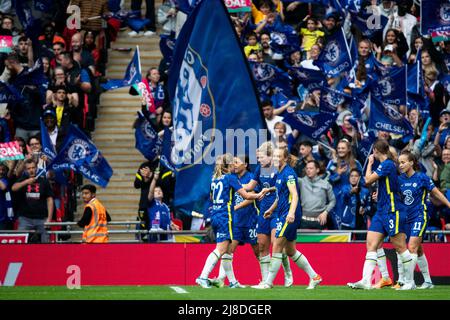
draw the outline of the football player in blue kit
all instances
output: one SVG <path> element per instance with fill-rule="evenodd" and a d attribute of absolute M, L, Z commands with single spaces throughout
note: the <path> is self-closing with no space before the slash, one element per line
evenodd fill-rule
<path fill-rule="evenodd" d="M 410 284 L 413 275 L 414 265 L 412 256 L 406 246 L 406 212 L 401 197 L 396 164 L 393 160 L 393 156 L 389 148 L 389 143 L 385 140 L 377 140 L 373 146 L 373 154 L 369 156 L 365 177 L 366 185 L 369 186 L 378 181 L 378 194 L 377 210 L 373 218 L 367 234 L 367 251 L 363 271 L 363 276 L 360 281 L 353 283 L 348 283 L 348 286 L 354 289 L 372 289 L 371 282 L 372 274 L 377 263 L 377 249 L 383 241 L 385 236 L 389 236 L 391 242 L 396 250 L 399 254 L 405 271 L 405 277 Z M 372 172 L 372 167 L 375 159 L 381 163 L 376 170 Z M 402 286 L 403 290 L 412 289 L 408 286 Z"/>
<path fill-rule="evenodd" d="M 261 272 L 261 280 L 260 284 L 266 280 L 269 273 L 270 259 L 270 244 L 274 242 L 276 229 L 276 215 L 269 217 L 264 217 L 264 212 L 268 211 L 274 203 L 276 199 L 276 190 L 275 186 L 277 177 L 278 169 L 274 166 L 272 162 L 274 146 L 272 142 L 269 141 L 262 144 L 257 150 L 257 157 L 259 164 L 254 173 L 254 177 L 249 183 L 245 185 L 246 190 L 253 190 L 257 187 L 262 188 L 268 188 L 273 191 L 266 194 L 264 198 L 259 202 L 260 210 L 257 219 L 257 235 L 259 251 L 259 260 Z M 285 286 L 290 287 L 293 283 L 293 279 L 288 256 L 283 252 L 282 264 L 284 270 L 285 282 Z M 249 205 L 248 201 L 244 201 L 243 205 Z"/>
<path fill-rule="evenodd" d="M 413 259 L 413 264 L 417 263 L 424 277 L 424 282 L 418 289 L 430 289 L 434 287 L 431 280 L 428 267 L 428 263 L 423 250 L 422 243 L 422 238 L 423 234 L 426 229 L 428 221 L 426 201 L 429 193 L 431 195 L 449 208 L 450 208 L 450 203 L 434 184 L 432 180 L 424 173 L 417 170 L 419 166 L 416 158 L 410 151 L 403 151 L 399 158 L 399 169 L 402 174 L 399 178 L 401 190 L 403 197 L 404 203 L 407 209 L 407 235 L 409 239 L 408 243 L 408 247 Z M 403 283 L 403 286 L 408 285 L 403 279 L 399 279 L 399 283 Z M 415 287 L 414 279 L 413 278 L 410 286 Z"/>
<path fill-rule="evenodd" d="M 226 275 L 224 267 L 224 263 L 232 263 L 233 255 L 238 245 L 248 243 L 250 244 L 257 260 L 259 256 L 259 251 L 257 241 L 256 227 L 258 214 L 256 205 L 254 199 L 253 201 L 247 200 L 250 204 L 245 206 L 241 206 L 244 202 L 243 198 L 237 191 L 234 193 L 235 205 L 233 213 L 233 221 L 232 225 L 233 239 L 230 248 L 231 254 L 223 254 L 221 261 L 219 275 L 216 279 L 210 279 L 211 284 L 217 287 L 223 287 Z M 237 176 L 240 183 L 244 185 L 250 182 L 253 178 L 253 174 L 248 170 L 249 160 L 247 156 L 239 156 L 234 158 L 234 172 Z"/>
<path fill-rule="evenodd" d="M 205 264 L 200 276 L 196 279 L 196 283 L 205 288 L 211 288 L 211 284 L 208 278 L 210 273 L 216 264 L 223 255 L 231 253 L 230 247 L 233 239 L 232 222 L 234 203 L 234 192 L 238 193 L 245 199 L 251 200 L 262 199 L 267 192 L 267 189 L 262 189 L 260 193 L 249 193 L 243 188 L 236 175 L 234 175 L 233 156 L 228 153 L 217 157 L 210 190 L 212 203 L 211 220 L 211 224 L 216 235 L 216 249 L 210 253 L 206 260 Z M 230 287 L 240 287 L 234 276 L 233 270 L 231 266 L 231 259 L 228 263 L 224 263 L 223 267 L 230 282 Z"/>
<path fill-rule="evenodd" d="M 273 214 L 277 216 L 275 239 L 272 249 L 272 256 L 269 269 L 269 274 L 266 281 L 252 288 L 259 289 L 269 289 L 273 287 L 273 282 L 277 274 L 282 263 L 283 250 L 285 250 L 286 254 L 302 269 L 307 273 L 310 278 L 308 289 L 314 289 L 322 280 L 321 276 L 316 273 L 311 266 L 305 256 L 296 249 L 297 230 L 300 225 L 302 212 L 299 200 L 300 199 L 298 182 L 298 178 L 295 172 L 287 163 L 289 154 L 287 148 L 278 148 L 274 150 L 273 165 L 278 168 L 276 184 L 277 195 L 277 199 L 273 205 L 264 213 L 264 217 L 269 217 Z"/>

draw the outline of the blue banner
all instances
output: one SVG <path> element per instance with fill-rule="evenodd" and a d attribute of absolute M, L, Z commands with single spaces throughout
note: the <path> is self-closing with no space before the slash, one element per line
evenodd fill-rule
<path fill-rule="evenodd" d="M 406 94 L 407 88 L 406 79 L 406 66 L 399 67 L 393 66 L 387 67 L 376 61 L 376 71 L 377 77 L 376 81 L 372 81 L 372 92 L 376 97 L 384 102 L 398 106 L 402 105 L 406 105 Z"/>
<path fill-rule="evenodd" d="M 175 0 L 176 3 L 179 10 L 186 14 L 190 14 L 194 8 L 201 0 Z"/>
<path fill-rule="evenodd" d="M 385 103 L 376 98 L 377 97 L 371 96 L 371 106 L 370 111 L 369 124 L 368 128 L 371 129 L 385 131 L 403 135 L 404 137 L 413 134 L 413 129 L 409 122 L 399 111 L 397 106 L 392 104 Z"/>
<path fill-rule="evenodd" d="M 163 35 L 160 35 L 160 40 L 159 44 L 160 50 L 165 60 L 166 59 L 169 63 L 172 61 L 174 46 L 175 48 L 175 39 L 173 36 L 165 35 L 161 34 Z"/>
<path fill-rule="evenodd" d="M 150 121 L 144 117 L 142 113 L 138 111 L 138 118 L 135 125 L 135 148 L 140 151 L 147 160 L 152 161 L 161 154 L 162 141 L 157 132 Z"/>
<path fill-rule="evenodd" d="M 9 84 L 2 82 L 4 81 L 0 81 L 0 103 L 4 103 L 17 102 L 23 100 L 23 97 L 17 89 L 12 85 L 7 85 Z"/>
<path fill-rule="evenodd" d="M 121 87 L 132 86 L 133 84 L 137 84 L 142 81 L 141 67 L 139 55 L 139 51 L 138 47 L 137 47 L 131 60 L 127 67 L 123 80 L 110 80 L 106 83 L 101 85 L 105 90 L 111 90 L 116 89 Z"/>
<path fill-rule="evenodd" d="M 162 150 L 160 158 L 160 163 L 169 170 L 174 171 L 175 171 L 175 169 L 171 160 L 172 144 L 172 132 L 169 127 L 165 127 L 162 141 Z"/>
<path fill-rule="evenodd" d="M 51 141 L 47 128 L 44 123 L 43 119 L 41 117 L 40 122 L 41 140 L 42 148 L 42 152 L 47 156 L 50 161 L 52 161 L 56 158 L 57 154 L 54 146 Z"/>
<path fill-rule="evenodd" d="M 350 54 L 342 28 L 331 35 L 326 37 L 326 45 L 322 50 L 317 60 L 314 61 L 314 64 L 318 66 L 329 77 L 336 77 L 342 73 L 351 69 L 352 65 L 352 60 Z"/>
<path fill-rule="evenodd" d="M 291 79 L 289 75 L 285 72 L 279 68 L 273 65 L 266 63 L 250 62 L 250 67 L 252 71 L 258 90 L 261 95 L 271 95 L 271 90 L 275 89 L 278 91 L 282 91 L 285 95 L 291 96 L 292 89 L 291 86 Z"/>
<path fill-rule="evenodd" d="M 301 67 L 289 67 L 289 73 L 291 77 L 296 79 L 306 88 L 311 92 L 322 88 L 326 82 L 326 79 L 322 72 L 318 70 L 309 69 Z"/>
<path fill-rule="evenodd" d="M 422 34 L 426 35 L 426 34 L 430 35 L 432 32 L 441 31 L 450 31 L 450 4 L 448 0 L 422 0 L 421 5 L 421 26 Z"/>
<path fill-rule="evenodd" d="M 421 50 L 419 50 L 417 54 L 417 58 L 415 63 L 407 65 L 407 91 L 415 94 L 419 94 L 423 95 L 424 94 L 424 90 L 423 81 L 424 81 L 423 76 L 421 60 Z"/>
<path fill-rule="evenodd" d="M 13 81 L 12 85 L 20 90 L 25 86 L 35 86 L 48 88 L 48 81 L 44 74 L 44 70 L 42 60 L 39 58 L 35 63 L 33 67 L 26 70 L 17 75 Z"/>
<path fill-rule="evenodd" d="M 147 24 L 149 24 L 150 20 L 149 19 L 133 18 L 130 18 L 126 19 L 127 24 L 133 31 L 138 32 L 139 32 L 144 29 Z"/>
<path fill-rule="evenodd" d="M 333 113 L 338 111 L 338 105 L 351 105 L 353 101 L 353 97 L 340 91 L 334 89 L 329 87 L 324 86 L 321 90 L 319 110 L 322 112 L 329 112 Z"/>
<path fill-rule="evenodd" d="M 184 208 L 202 210 L 209 193 L 212 173 L 216 156 L 228 152 L 233 152 L 236 147 L 243 149 L 234 154 L 247 154 L 254 157 L 254 149 L 249 146 L 248 139 L 235 144 L 232 150 L 230 143 L 243 136 L 246 131 L 256 132 L 266 128 L 259 106 L 256 89 L 252 81 L 250 70 L 224 3 L 220 0 L 207 0 L 199 3 L 191 13 L 184 25 L 177 40 L 169 77 L 169 94 L 173 104 L 174 142 L 171 159 L 176 170 L 175 206 Z M 236 133 L 235 138 L 226 139 L 229 131 Z"/>
<path fill-rule="evenodd" d="M 101 187 L 106 187 L 113 172 L 111 167 L 91 140 L 79 129 L 75 125 L 70 125 L 69 131 L 59 152 L 48 168 L 58 173 L 63 170 L 70 169 L 82 173 L 84 177 L 85 177 Z"/>
<path fill-rule="evenodd" d="M 35 0 L 34 2 L 34 6 L 36 10 L 43 12 L 51 12 L 51 11 L 53 0 Z"/>
<path fill-rule="evenodd" d="M 316 140 L 320 138 L 323 134 L 326 134 L 337 118 L 338 114 L 336 113 L 309 112 L 303 111 L 296 111 L 293 113 L 289 113 L 285 112 L 283 115 L 284 119 L 283 121 L 290 125 L 293 129 L 297 129 L 297 130 L 311 138 Z"/>
<path fill-rule="evenodd" d="M 422 116 L 424 118 L 430 117 L 429 116 L 430 111 L 429 104 L 429 100 L 427 96 L 422 95 L 409 92 L 407 94 L 407 106 L 408 110 L 415 109 L 417 109 Z"/>
<path fill-rule="evenodd" d="M 372 39 L 372 37 L 376 35 L 377 32 L 381 32 L 385 27 L 387 25 L 388 19 L 385 15 L 376 15 L 375 12 L 370 12 L 368 13 L 363 11 L 356 14 L 351 15 L 351 20 L 353 25 L 357 27 L 361 32 L 364 38 Z"/>

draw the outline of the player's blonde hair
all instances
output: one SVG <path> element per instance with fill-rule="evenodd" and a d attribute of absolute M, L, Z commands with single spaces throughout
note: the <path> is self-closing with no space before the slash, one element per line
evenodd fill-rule
<path fill-rule="evenodd" d="M 229 171 L 229 166 L 233 164 L 234 159 L 232 155 L 230 153 L 226 153 L 226 154 L 221 155 L 216 158 L 216 162 L 213 175 L 213 178 L 216 179 L 218 178 Z"/>
<path fill-rule="evenodd" d="M 271 141 L 267 141 L 263 143 L 262 143 L 260 147 L 256 150 L 260 153 L 270 157 L 273 155 L 274 146 L 272 142 Z"/>

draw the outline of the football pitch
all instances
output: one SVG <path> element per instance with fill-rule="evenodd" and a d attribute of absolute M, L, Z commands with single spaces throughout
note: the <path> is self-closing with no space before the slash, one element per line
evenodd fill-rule
<path fill-rule="evenodd" d="M 385 288 L 377 290 L 354 290 L 344 286 L 320 286 L 313 290 L 306 290 L 306 286 L 295 286 L 288 288 L 276 285 L 273 289 L 259 290 L 250 288 L 236 289 L 231 289 L 227 287 L 205 289 L 195 286 L 177 286 L 83 286 L 79 289 L 70 289 L 60 286 L 38 286 L 30 287 L 21 286 L 11 287 L 0 287 L 0 300 L 450 300 L 450 286 L 436 286 L 432 289 L 426 290 L 397 291 L 390 288 Z"/>

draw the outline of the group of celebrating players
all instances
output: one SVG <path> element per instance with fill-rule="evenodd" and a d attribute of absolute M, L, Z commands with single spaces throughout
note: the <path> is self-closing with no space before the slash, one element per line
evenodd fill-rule
<path fill-rule="evenodd" d="M 296 249 L 297 230 L 300 226 L 302 213 L 299 183 L 296 173 L 288 164 L 289 154 L 286 148 L 275 148 L 271 142 L 265 142 L 257 150 L 258 166 L 253 174 L 248 171 L 248 162 L 245 157 L 234 157 L 228 153 L 217 157 L 211 184 L 211 224 L 216 236 L 216 248 L 208 256 L 201 274 L 195 281 L 203 288 L 220 287 L 224 286 L 224 278 L 228 278 L 230 288 L 240 288 L 245 287 L 236 280 L 232 265 L 233 253 L 239 243 L 250 243 L 259 262 L 261 271 L 261 282 L 251 288 L 260 289 L 270 289 L 282 264 L 284 269 L 285 281 L 284 285 L 289 288 L 293 283 L 292 272 L 290 268 L 289 257 L 299 267 L 307 273 L 310 279 L 307 289 L 314 289 L 322 282 L 322 278 L 311 266 L 307 258 Z M 364 180 L 367 186 L 377 183 L 377 210 L 371 222 L 367 235 L 367 252 L 363 269 L 363 278 L 359 281 L 347 285 L 354 289 L 372 289 L 372 274 L 377 263 L 383 276 L 380 288 L 392 283 L 387 272 L 386 261 L 381 254 L 384 238 L 388 236 L 396 251 L 399 261 L 397 290 L 411 290 L 416 288 L 413 275 L 417 262 L 426 280 L 419 289 L 428 289 L 433 287 L 428 270 L 428 264 L 421 245 L 422 237 L 427 225 L 427 199 L 429 193 L 450 208 L 450 203 L 427 175 L 419 171 L 417 160 L 409 151 L 404 151 L 398 156 L 385 140 L 377 140 L 373 145 L 373 153 L 369 156 Z M 219 260 L 221 260 L 219 275 L 215 280 L 207 278 Z M 379 163 L 376 171 L 371 170 L 375 162 Z M 268 252 L 272 243 L 272 255 Z"/>

